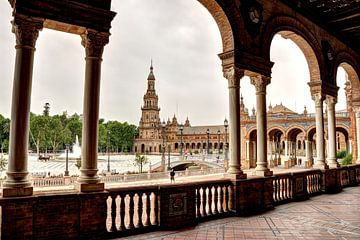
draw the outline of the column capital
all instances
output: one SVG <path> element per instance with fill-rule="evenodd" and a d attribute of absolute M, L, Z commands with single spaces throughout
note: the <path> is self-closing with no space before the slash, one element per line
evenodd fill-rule
<path fill-rule="evenodd" d="M 99 58 L 103 57 L 102 56 L 103 50 L 105 45 L 109 42 L 109 39 L 110 33 L 106 32 L 99 32 L 94 30 L 88 29 L 87 29 L 85 33 L 81 35 L 82 40 L 81 44 L 85 47 L 86 53 L 86 57 Z"/>
<path fill-rule="evenodd" d="M 256 90 L 256 94 L 266 94 L 266 87 L 271 81 L 271 77 L 269 77 L 262 75 L 257 75 L 253 76 L 250 76 L 251 84 L 255 86 Z"/>
<path fill-rule="evenodd" d="M 39 34 L 39 31 L 43 29 L 43 27 L 44 19 L 38 18 L 33 18 L 25 16 L 18 14 L 16 14 L 13 19 L 11 23 L 12 23 L 12 32 L 15 34 L 16 38 L 16 47 L 26 47 L 34 49 L 35 48 L 35 44 Z"/>
<path fill-rule="evenodd" d="M 232 67 L 224 69 L 223 71 L 223 75 L 228 81 L 229 88 L 239 88 L 240 86 L 240 80 L 244 75 L 244 70 L 242 70 L 232 66 Z"/>
<path fill-rule="evenodd" d="M 330 95 L 326 95 L 325 101 L 327 105 L 335 105 L 337 102 L 337 97 L 332 96 Z"/>
<path fill-rule="evenodd" d="M 315 106 L 318 106 L 319 104 L 323 104 L 322 103 L 325 99 L 325 98 L 324 94 L 323 94 L 319 92 L 317 93 L 315 93 L 311 95 L 313 100 L 314 100 L 315 104 Z"/>

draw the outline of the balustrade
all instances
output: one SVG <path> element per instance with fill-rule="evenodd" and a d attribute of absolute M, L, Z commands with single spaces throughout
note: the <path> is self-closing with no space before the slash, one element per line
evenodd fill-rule
<path fill-rule="evenodd" d="M 276 174 L 275 176 L 274 174 L 273 187 L 273 198 L 275 203 L 278 203 L 286 201 L 292 198 L 292 190 L 293 192 L 292 185 L 293 185 L 292 180 L 293 182 L 291 174 Z"/>
<path fill-rule="evenodd" d="M 307 186 L 307 193 L 311 195 L 311 194 L 315 194 L 321 192 L 322 180 L 322 172 L 319 170 L 314 170 L 316 171 L 311 171 L 306 173 Z"/>
<path fill-rule="evenodd" d="M 231 182 L 227 180 L 223 181 L 218 181 L 199 184 L 195 184 L 195 192 L 196 200 L 195 198 L 196 212 L 196 218 L 203 219 L 209 217 L 227 214 L 230 212 L 229 206 L 232 205 L 228 202 L 232 199 L 229 197 L 232 186 Z"/>
<path fill-rule="evenodd" d="M 158 205 L 158 186 L 153 187 L 138 187 L 126 188 L 110 189 L 107 204 L 108 209 L 107 226 L 109 232 L 124 232 L 140 230 L 153 227 L 158 225 L 158 212 L 159 214 Z"/>

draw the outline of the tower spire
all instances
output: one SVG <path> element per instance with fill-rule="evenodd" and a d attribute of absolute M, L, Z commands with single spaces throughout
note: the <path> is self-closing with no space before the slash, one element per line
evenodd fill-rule
<path fill-rule="evenodd" d="M 153 61 L 151 57 L 151 62 L 150 71 L 153 71 Z"/>

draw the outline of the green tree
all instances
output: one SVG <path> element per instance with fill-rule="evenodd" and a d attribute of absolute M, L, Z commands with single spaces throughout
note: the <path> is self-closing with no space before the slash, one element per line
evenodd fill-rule
<path fill-rule="evenodd" d="M 0 176 L 1 176 L 3 171 L 6 170 L 6 167 L 8 163 L 6 159 L 1 155 L 0 158 Z"/>
<path fill-rule="evenodd" d="M 7 151 L 9 142 L 10 124 L 10 119 L 8 119 L 0 115 L 0 146 L 1 154 L 5 153 L 4 152 L 5 149 L 7 153 Z"/>
<path fill-rule="evenodd" d="M 47 145 L 46 140 L 47 128 L 48 122 L 48 118 L 47 116 L 31 114 L 30 117 L 30 136 L 32 144 L 35 146 L 37 154 L 40 155 L 40 148 L 46 148 Z"/>
<path fill-rule="evenodd" d="M 136 156 L 134 160 L 134 165 L 137 166 L 138 166 L 140 174 L 141 173 L 143 172 L 142 169 L 143 171 L 143 166 L 148 163 L 148 158 L 146 156 L 138 154 L 136 154 Z"/>
<path fill-rule="evenodd" d="M 49 117 L 49 121 L 47 126 L 48 126 L 47 130 L 48 130 L 46 135 L 47 135 L 52 148 L 53 154 L 57 153 L 56 152 L 56 151 L 61 143 L 64 143 L 64 137 L 65 139 L 64 132 L 64 127 L 62 126 L 60 118 L 57 116 L 52 116 L 54 117 Z"/>
<path fill-rule="evenodd" d="M 66 129 L 67 127 L 71 132 L 71 142 L 75 142 L 76 136 L 80 137 L 79 138 L 80 143 L 81 142 L 82 132 L 82 122 L 79 115 L 75 113 L 74 115 L 70 116 L 66 125 Z"/>

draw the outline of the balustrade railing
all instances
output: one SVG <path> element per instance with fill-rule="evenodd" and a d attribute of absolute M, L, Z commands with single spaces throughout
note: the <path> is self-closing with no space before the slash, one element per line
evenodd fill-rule
<path fill-rule="evenodd" d="M 275 203 L 279 203 L 287 201 L 291 199 L 292 198 L 293 190 L 293 182 L 291 174 L 276 174 L 275 176 L 274 174 L 273 185 L 273 198 Z"/>
<path fill-rule="evenodd" d="M 322 174 L 321 170 L 316 170 L 312 171 L 306 172 L 306 176 L 307 186 L 306 186 L 308 195 L 309 194 L 315 194 L 321 192 L 322 180 Z"/>
<path fill-rule="evenodd" d="M 223 181 L 216 181 L 198 184 L 195 185 L 196 207 L 196 219 L 204 219 L 215 216 L 228 214 L 232 208 L 233 204 L 233 187 L 231 182 L 227 180 Z"/>
<path fill-rule="evenodd" d="M 159 219 L 159 205 L 158 198 L 159 194 L 158 190 L 158 186 L 143 186 L 139 187 L 108 189 L 109 195 L 107 202 L 107 228 L 109 232 L 128 234 L 126 232 L 133 232 L 137 231 L 140 232 L 157 227 Z"/>

